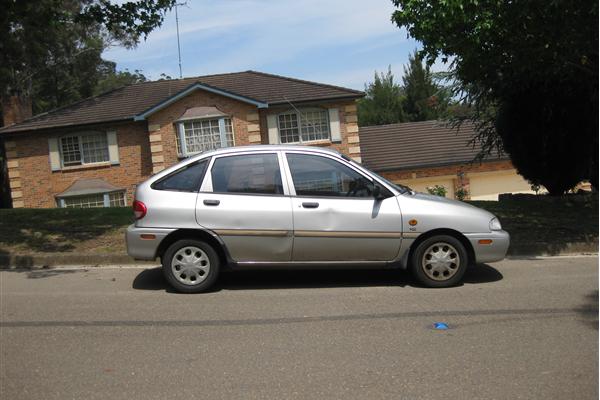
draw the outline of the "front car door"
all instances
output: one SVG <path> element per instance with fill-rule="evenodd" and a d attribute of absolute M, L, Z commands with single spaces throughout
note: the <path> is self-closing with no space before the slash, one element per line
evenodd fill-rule
<path fill-rule="evenodd" d="M 401 215 L 397 199 L 390 191 L 386 199 L 375 199 L 373 195 L 374 181 L 338 157 L 314 153 L 287 151 L 285 155 L 286 173 L 291 183 L 294 232 L 293 261 L 389 261 L 394 259 L 399 252 L 401 240 Z"/>
<path fill-rule="evenodd" d="M 237 262 L 252 261 L 291 261 L 293 224 L 292 226 L 291 199 L 284 191 L 287 185 L 283 184 L 281 170 L 281 155 L 276 152 L 255 152 L 246 154 L 235 153 L 230 155 L 214 156 L 196 202 L 196 217 L 198 224 L 213 231 L 222 238 L 232 258 Z"/>

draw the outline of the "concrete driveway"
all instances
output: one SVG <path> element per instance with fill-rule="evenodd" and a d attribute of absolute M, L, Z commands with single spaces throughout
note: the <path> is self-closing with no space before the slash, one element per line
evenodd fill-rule
<path fill-rule="evenodd" d="M 598 399 L 598 257 L 578 257 L 529 260 L 509 260 L 469 271 L 464 286 L 448 289 L 425 289 L 416 286 L 406 273 L 395 271 L 292 271 L 251 272 L 223 275 L 217 291 L 208 294 L 182 295 L 169 291 L 158 269 L 96 269 L 17 271 L 0 272 L 1 323 L 0 397 L 4 399 L 295 399 Z M 449 325 L 448 331 L 431 329 L 437 321 Z"/>

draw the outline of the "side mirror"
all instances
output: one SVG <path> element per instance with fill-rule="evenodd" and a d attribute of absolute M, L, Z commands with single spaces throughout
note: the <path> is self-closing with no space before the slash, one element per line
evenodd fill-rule
<path fill-rule="evenodd" d="M 373 197 L 377 200 L 382 200 L 386 198 L 385 194 L 384 196 L 384 191 L 380 184 L 376 182 L 374 182 L 373 191 Z"/>

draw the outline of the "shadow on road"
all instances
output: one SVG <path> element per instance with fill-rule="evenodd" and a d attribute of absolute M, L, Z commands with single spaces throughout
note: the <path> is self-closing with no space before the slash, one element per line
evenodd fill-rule
<path fill-rule="evenodd" d="M 18 268 L 12 269 L 6 269 L 0 268 L 0 271 L 16 273 L 25 273 L 28 279 L 32 279 L 49 278 L 49 277 L 65 275 L 76 273 L 88 272 L 88 269 L 54 269 L 50 268 L 36 269 Z"/>
<path fill-rule="evenodd" d="M 585 325 L 596 330 L 600 329 L 599 328 L 599 316 L 598 312 L 599 294 L 598 290 L 595 290 L 586 295 L 584 304 L 574 310 L 578 313 L 578 314 Z"/>
<path fill-rule="evenodd" d="M 468 269 L 464 277 L 464 283 L 469 284 L 476 284 L 494 282 L 499 281 L 503 279 L 503 275 L 497 270 L 489 265 L 485 264 L 479 264 L 475 266 Z"/>
<path fill-rule="evenodd" d="M 352 287 L 403 287 L 408 286 L 419 287 L 418 283 L 411 277 L 409 271 L 397 270 L 272 270 L 268 271 L 245 271 L 223 272 L 220 276 L 213 291 L 226 290 L 288 289 L 303 288 Z M 160 267 L 144 270 L 135 277 L 132 287 L 139 290 L 164 290 L 171 292 L 172 290 L 164 278 Z M 466 273 L 464 280 L 465 284 L 478 284 L 498 281 L 504 278 L 500 272 L 485 263 L 469 269 Z"/>

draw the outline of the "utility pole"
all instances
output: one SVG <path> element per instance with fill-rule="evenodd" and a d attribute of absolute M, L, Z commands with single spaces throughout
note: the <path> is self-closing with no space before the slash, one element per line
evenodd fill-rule
<path fill-rule="evenodd" d="M 178 9 L 178 5 L 176 2 L 175 7 L 176 20 L 177 40 L 178 53 L 179 69 L 179 74 L 180 80 L 182 77 L 182 69 L 181 58 L 180 39 L 179 30 Z"/>

